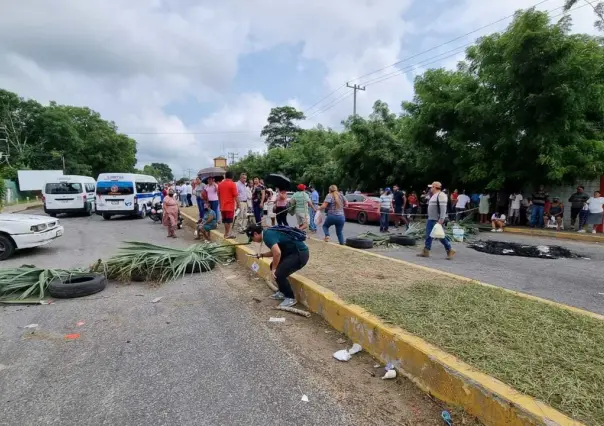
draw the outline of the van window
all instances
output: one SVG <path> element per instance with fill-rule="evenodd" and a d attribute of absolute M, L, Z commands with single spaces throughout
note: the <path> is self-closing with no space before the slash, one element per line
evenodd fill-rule
<path fill-rule="evenodd" d="M 50 183 L 46 184 L 45 191 L 46 194 L 62 195 L 69 194 L 80 194 L 82 191 L 82 187 L 80 183 L 73 183 L 64 182 L 60 183 Z"/>
<path fill-rule="evenodd" d="M 86 192 L 94 192 L 95 190 L 95 185 L 93 184 L 85 184 Z"/>
<path fill-rule="evenodd" d="M 146 193 L 150 193 L 154 191 L 155 189 L 156 184 L 151 182 L 138 182 L 137 181 L 136 186 L 137 193 L 142 193 L 142 194 Z"/>
<path fill-rule="evenodd" d="M 96 190 L 97 195 L 132 195 L 134 192 L 134 187 L 132 182 L 109 182 L 98 182 Z"/>

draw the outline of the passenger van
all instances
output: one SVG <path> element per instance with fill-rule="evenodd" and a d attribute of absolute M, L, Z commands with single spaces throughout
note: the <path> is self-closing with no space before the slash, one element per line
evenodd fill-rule
<path fill-rule="evenodd" d="M 97 204 L 96 209 L 96 213 L 103 216 L 104 219 L 108 220 L 113 216 L 119 215 L 134 216 L 145 218 L 150 208 L 148 202 L 161 199 L 161 191 L 160 186 L 156 178 L 148 175 L 117 173 L 103 173 L 98 176 L 96 190 Z"/>
<path fill-rule="evenodd" d="M 90 216 L 95 210 L 95 192 L 96 182 L 94 178 L 88 176 L 64 175 L 56 178 L 45 183 L 42 189 L 44 208 L 45 213 L 53 217 L 61 213 L 83 213 Z"/>

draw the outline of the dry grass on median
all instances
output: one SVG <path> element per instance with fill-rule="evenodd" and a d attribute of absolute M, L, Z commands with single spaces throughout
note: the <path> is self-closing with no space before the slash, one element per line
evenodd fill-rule
<path fill-rule="evenodd" d="M 314 240 L 308 240 L 311 255 L 309 263 L 300 273 L 348 300 L 428 341 L 476 368 L 503 381 L 515 389 L 537 398 L 567 414 L 590 425 L 604 425 L 604 322 L 557 307 L 517 296 L 501 290 L 450 278 L 401 263 L 368 255 L 360 251 L 349 250 Z M 237 240 L 245 241 L 245 236 L 239 236 Z"/>
<path fill-rule="evenodd" d="M 455 286 L 443 285 L 437 281 L 415 282 L 401 292 L 363 292 L 349 298 L 350 302 L 361 306 L 382 318 L 424 339 L 482 371 L 497 378 L 518 390 L 541 400 L 572 417 L 591 425 L 604 425 L 604 322 L 543 303 L 516 296 L 500 290 L 472 283 L 466 283 Z"/>

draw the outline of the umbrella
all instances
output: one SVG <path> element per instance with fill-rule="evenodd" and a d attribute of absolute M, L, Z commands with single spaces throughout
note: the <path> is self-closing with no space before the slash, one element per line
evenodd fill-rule
<path fill-rule="evenodd" d="M 203 181 L 207 181 L 207 178 L 210 177 L 220 178 L 221 181 L 223 179 L 226 172 L 224 169 L 217 167 L 208 167 L 210 168 L 205 168 L 198 171 L 198 177 Z"/>
<path fill-rule="evenodd" d="M 291 182 L 289 178 L 281 174 L 270 174 L 265 177 L 264 181 L 266 186 L 270 186 L 281 189 L 285 190 L 289 190 L 291 186 Z"/>
<path fill-rule="evenodd" d="M 216 183 L 217 183 L 221 182 L 224 178 L 224 176 L 208 176 L 200 180 L 205 184 L 207 184 L 210 177 L 214 177 Z"/>

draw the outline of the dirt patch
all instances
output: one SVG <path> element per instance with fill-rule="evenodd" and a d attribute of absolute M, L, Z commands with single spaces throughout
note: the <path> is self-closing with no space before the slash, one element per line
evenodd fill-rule
<path fill-rule="evenodd" d="M 557 245 L 530 245 L 504 241 L 486 240 L 488 241 L 478 241 L 468 244 L 468 247 L 480 252 L 496 255 L 513 256 L 517 256 L 535 258 L 556 259 L 563 258 L 580 258 L 581 256 L 572 252 L 568 249 Z"/>
<path fill-rule="evenodd" d="M 272 293 L 262 279 L 257 278 L 245 268 L 234 265 L 221 270 L 230 288 L 241 297 L 246 299 L 260 322 L 266 324 L 271 333 L 294 359 L 308 371 L 311 378 L 333 394 L 339 403 L 358 416 L 356 424 L 371 425 L 443 425 L 440 415 L 443 409 L 450 411 L 455 424 L 475 426 L 481 424 L 462 411 L 450 408 L 421 391 L 410 381 L 403 376 L 391 381 L 380 380 L 384 372 L 383 365 L 375 367 L 379 362 L 364 352 L 354 356 L 352 360 L 345 363 L 339 362 L 331 357 L 334 352 L 341 349 L 349 348 L 353 343 L 345 336 L 332 329 L 322 318 L 314 314 L 308 319 L 289 313 L 275 310 L 276 302 L 267 298 Z M 269 323 L 268 318 L 272 317 L 285 317 L 285 323 Z"/>

